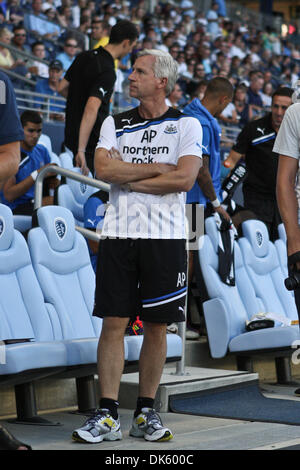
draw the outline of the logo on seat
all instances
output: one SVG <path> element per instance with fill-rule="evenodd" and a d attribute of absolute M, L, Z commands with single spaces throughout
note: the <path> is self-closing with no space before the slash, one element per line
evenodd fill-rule
<path fill-rule="evenodd" d="M 65 237 L 67 230 L 67 226 L 64 220 L 62 219 L 58 218 L 56 219 L 55 220 L 55 227 L 56 233 L 59 239 L 61 240 Z"/>
<path fill-rule="evenodd" d="M 4 231 L 5 223 L 3 218 L 1 216 L 0 219 L 0 237 L 1 237 Z"/>
<path fill-rule="evenodd" d="M 87 185 L 86 184 L 81 182 L 80 185 L 80 190 L 83 195 L 85 193 L 87 189 Z"/>
<path fill-rule="evenodd" d="M 261 247 L 263 242 L 263 236 L 261 232 L 260 231 L 256 231 L 256 240 L 259 247 Z"/>

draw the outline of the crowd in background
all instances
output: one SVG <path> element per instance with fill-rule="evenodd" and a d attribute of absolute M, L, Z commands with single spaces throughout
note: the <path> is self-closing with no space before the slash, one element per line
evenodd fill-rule
<path fill-rule="evenodd" d="M 202 97 L 208 80 L 216 76 L 227 77 L 235 87 L 234 99 L 221 116 L 222 124 L 241 127 L 250 120 L 257 117 L 270 107 L 272 94 L 279 85 L 293 86 L 300 74 L 300 47 L 288 37 L 283 37 L 269 26 L 263 29 L 250 24 L 234 21 L 226 16 L 226 3 L 222 0 L 212 1 L 208 12 L 198 11 L 191 0 L 170 0 L 157 2 L 154 13 L 149 13 L 147 0 L 113 0 L 109 1 L 69 0 L 30 1 L 18 0 L 0 1 L 0 52 L 0 68 L 16 72 L 25 77 L 44 82 L 45 86 L 37 85 L 36 91 L 46 90 L 55 95 L 56 84 L 49 73 L 49 63 L 60 61 L 58 80 L 65 72 L 80 51 L 107 44 L 110 28 L 120 19 L 129 19 L 138 26 L 140 33 L 139 42 L 132 55 L 126 57 L 118 63 L 114 105 L 117 110 L 133 105 L 128 93 L 127 79 L 135 56 L 139 49 L 155 48 L 167 51 L 178 61 L 180 76 L 177 88 L 168 99 L 172 106 L 182 108 L 195 96 Z M 21 82 L 14 78 L 15 88 L 23 86 Z M 6 49 L 5 44 L 15 46 L 15 50 Z M 24 58 L 23 52 L 31 56 Z M 60 115 L 53 113 L 54 118 Z"/>

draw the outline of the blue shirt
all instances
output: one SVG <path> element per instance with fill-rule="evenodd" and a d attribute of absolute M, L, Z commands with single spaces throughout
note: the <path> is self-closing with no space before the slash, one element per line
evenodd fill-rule
<path fill-rule="evenodd" d="M 201 103 L 199 99 L 196 98 L 184 108 L 183 113 L 198 119 L 202 126 L 203 134 L 202 149 L 203 155 L 209 155 L 209 170 L 217 197 L 222 202 L 221 175 L 220 141 L 221 129 L 217 121 Z M 192 189 L 187 194 L 187 203 L 196 203 L 203 204 L 205 207 L 209 200 L 203 193 L 197 181 L 196 181 Z"/>
<path fill-rule="evenodd" d="M 73 62 L 75 58 L 75 56 L 71 57 L 66 54 L 65 52 L 61 52 L 63 53 L 58 54 L 56 58 L 56 60 L 57 60 L 61 61 L 63 66 L 64 72 L 66 72 Z"/>
<path fill-rule="evenodd" d="M 51 159 L 48 150 L 43 145 L 37 144 L 32 151 L 26 151 L 21 149 L 23 159 L 20 161 L 18 173 L 15 176 L 16 180 L 16 184 L 22 181 L 30 175 L 34 171 L 49 163 Z M 3 203 L 9 206 L 13 210 L 19 205 L 31 202 L 34 198 L 35 185 L 33 184 L 27 191 L 27 192 L 18 198 L 11 202 L 6 201 L 3 196 Z"/>
<path fill-rule="evenodd" d="M 54 97 L 61 97 L 61 96 L 58 92 L 53 90 L 50 88 L 48 78 L 44 78 L 37 81 L 36 85 L 35 90 L 38 93 L 44 94 L 51 95 Z M 65 108 L 57 106 L 57 104 L 59 105 L 63 105 L 63 101 L 61 100 L 57 100 L 54 98 L 50 100 L 50 111 L 53 112 L 63 112 Z M 41 97 L 35 97 L 35 101 L 39 101 L 38 102 L 35 106 L 36 108 L 40 108 L 44 105 L 38 103 L 42 102 L 40 101 L 44 101 L 47 102 Z"/>
<path fill-rule="evenodd" d="M 11 82 L 7 75 L 0 70 L 0 145 L 5 145 L 12 142 L 21 141 L 24 139 L 24 135 L 22 126 L 20 120 L 19 114 L 17 108 L 15 95 L 13 87 Z"/>

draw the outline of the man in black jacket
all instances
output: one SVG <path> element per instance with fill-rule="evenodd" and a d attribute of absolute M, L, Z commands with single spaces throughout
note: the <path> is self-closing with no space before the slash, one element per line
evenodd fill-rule
<path fill-rule="evenodd" d="M 276 200 L 276 182 L 278 163 L 278 154 L 273 151 L 273 146 L 281 123 L 285 113 L 288 108 L 292 103 L 292 99 L 293 89 L 286 87 L 280 87 L 273 93 L 271 112 L 259 119 L 252 121 L 245 126 L 238 136 L 237 141 L 233 146 L 228 157 L 224 163 L 225 167 L 232 169 L 241 158 L 245 158 L 247 176 L 243 184 L 244 208 L 255 213 L 258 219 L 263 221 L 266 225 L 269 231 L 270 239 L 275 240 L 278 236 L 277 226 L 281 223 L 281 220 Z"/>

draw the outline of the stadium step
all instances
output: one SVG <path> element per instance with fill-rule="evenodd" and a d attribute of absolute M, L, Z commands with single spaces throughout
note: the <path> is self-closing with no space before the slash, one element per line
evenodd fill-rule
<path fill-rule="evenodd" d="M 170 396 L 175 395 L 191 393 L 203 390 L 211 389 L 258 380 L 259 377 L 257 373 L 252 373 L 240 371 L 204 368 L 198 367 L 185 367 L 183 374 L 177 374 L 175 367 L 166 367 L 162 376 L 161 382 L 156 396 L 155 405 L 158 410 L 162 412 L 169 412 L 169 400 Z M 139 373 L 130 373 L 123 376 L 121 382 L 119 400 L 121 408 L 135 409 L 136 399 L 138 395 L 138 389 Z"/>

